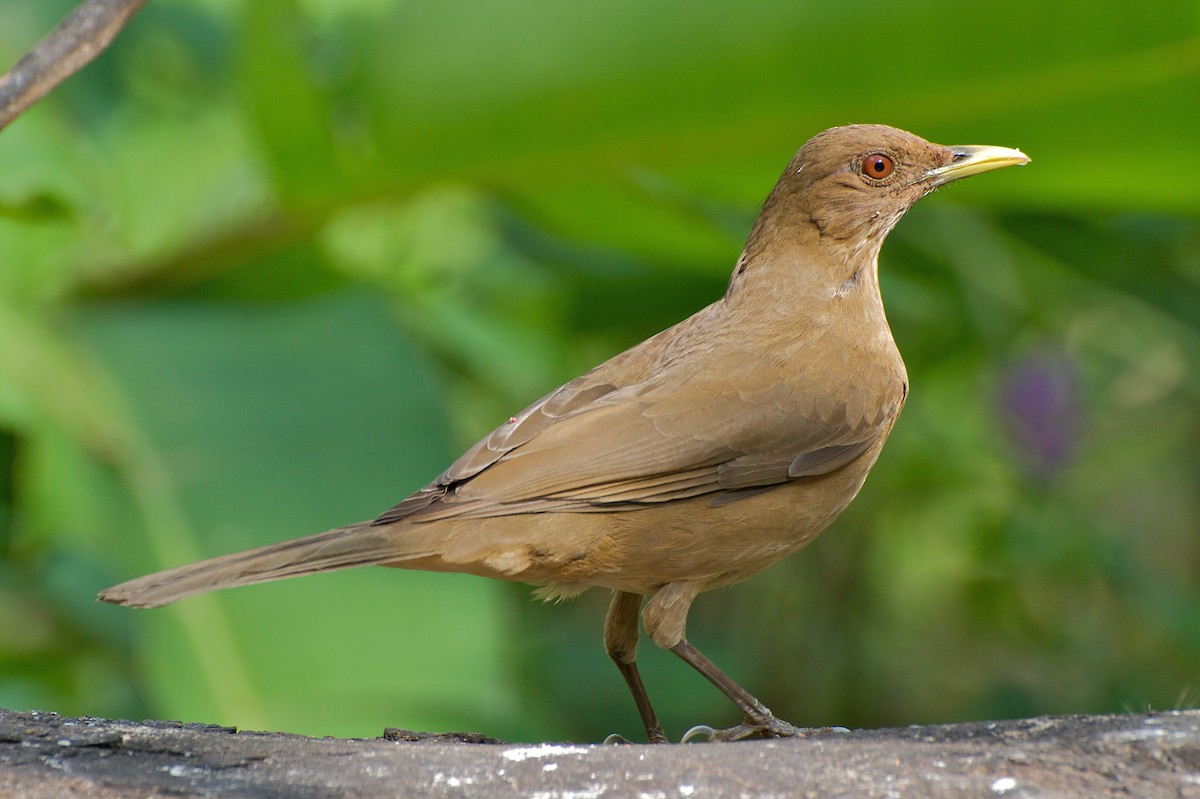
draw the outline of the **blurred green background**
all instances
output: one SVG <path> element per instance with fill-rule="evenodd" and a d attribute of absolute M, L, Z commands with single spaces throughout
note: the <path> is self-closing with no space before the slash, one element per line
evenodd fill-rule
<path fill-rule="evenodd" d="M 846 122 L 886 122 L 942 142 L 1021 146 L 1034 164 L 961 183 L 922 202 L 894 232 L 880 260 L 885 299 L 913 387 L 906 410 L 860 498 L 829 532 L 803 553 L 744 585 L 702 596 L 691 615 L 690 639 L 782 716 L 802 725 L 878 725 L 1196 706 L 1200 671 L 1200 4 L 1193 2 L 762 2 L 392 2 L 382 0 L 155 0 L 131 22 L 111 50 L 0 135 L 0 706 L 108 716 L 173 718 L 322 735 L 378 736 L 383 727 L 478 730 L 510 740 L 641 738 L 635 709 L 601 645 L 604 591 L 558 606 L 533 603 L 528 588 L 468 577 L 366 569 L 226 592 L 150 612 L 98 605 L 96 590 L 151 570 L 371 517 L 431 479 L 462 449 L 542 393 L 720 296 L 759 203 L 795 150 L 815 131 Z M 735 723 L 733 706 L 674 657 L 643 644 L 644 677 L 673 738 L 693 723 Z M 11 65 L 74 5 L 64 0 L 10 0 L 0 12 L 0 60 Z"/>

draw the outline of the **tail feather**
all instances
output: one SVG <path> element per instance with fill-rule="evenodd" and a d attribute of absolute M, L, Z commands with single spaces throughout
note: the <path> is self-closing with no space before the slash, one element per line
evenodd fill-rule
<path fill-rule="evenodd" d="M 319 572 L 426 557 L 436 553 L 410 550 L 401 544 L 395 526 L 377 526 L 368 521 L 310 536 L 234 553 L 144 576 L 101 591 L 99 597 L 100 601 L 135 607 L 158 607 L 192 595 L 230 587 L 253 584 Z"/>

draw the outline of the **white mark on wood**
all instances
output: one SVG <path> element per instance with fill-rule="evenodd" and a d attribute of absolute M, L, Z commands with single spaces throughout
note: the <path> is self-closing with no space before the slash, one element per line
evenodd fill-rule
<path fill-rule="evenodd" d="M 502 754 L 508 760 L 519 762 L 534 758 L 543 758 L 561 755 L 580 754 L 587 754 L 590 750 L 584 747 L 543 744 L 535 747 L 522 747 L 505 750 Z"/>
<path fill-rule="evenodd" d="M 1017 785 L 1016 780 L 1010 777 L 1003 777 L 995 780 L 990 786 L 992 791 L 999 794 L 1005 793 L 1014 789 Z"/>

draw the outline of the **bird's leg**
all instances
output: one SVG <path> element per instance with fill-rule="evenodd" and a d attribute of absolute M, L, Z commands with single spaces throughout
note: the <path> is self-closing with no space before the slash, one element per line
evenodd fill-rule
<path fill-rule="evenodd" d="M 802 730 L 789 723 L 778 718 L 758 700 L 722 671 L 709 659 L 684 639 L 681 639 L 671 650 L 703 675 L 735 703 L 744 713 L 743 723 L 735 727 L 713 732 L 709 739 L 716 741 L 739 740 L 751 737 L 788 737 L 801 734 Z"/>
<path fill-rule="evenodd" d="M 658 591 L 647 605 L 643 617 L 647 632 L 655 643 L 675 653 L 704 676 L 734 702 L 744 714 L 743 723 L 735 727 L 713 732 L 709 739 L 716 741 L 738 740 L 751 737 L 787 737 L 800 734 L 802 730 L 774 716 L 770 710 L 732 679 L 685 639 L 686 617 L 691 604 L 701 587 L 697 584 L 680 582 L 669 584 Z"/>
<path fill-rule="evenodd" d="M 655 714 L 636 665 L 636 652 L 638 641 L 638 613 L 642 599 L 640 595 L 619 591 L 615 591 L 606 617 L 604 638 L 607 653 L 617 666 L 628 685 L 646 730 L 648 741 L 652 743 L 666 743 L 667 739 Z"/>

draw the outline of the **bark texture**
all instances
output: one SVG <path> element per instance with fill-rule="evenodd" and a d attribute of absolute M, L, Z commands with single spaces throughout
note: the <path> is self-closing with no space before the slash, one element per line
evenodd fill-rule
<path fill-rule="evenodd" d="M 851 797 L 1200 797 L 1200 711 L 1067 717 L 846 732 L 817 731 L 804 738 L 720 744 L 655 745 L 501 744 L 471 734 L 425 735 L 394 731 L 380 740 L 318 739 L 280 733 L 242 732 L 218 726 L 155 721 L 137 723 L 0 710 L 0 797 L 259 797 L 458 797 L 516 795 L 546 799 L 592 799 L 625 796 L 653 799 L 726 796 Z"/>

